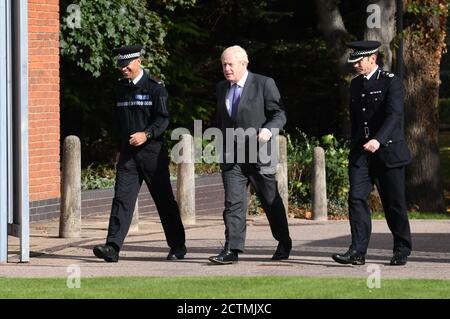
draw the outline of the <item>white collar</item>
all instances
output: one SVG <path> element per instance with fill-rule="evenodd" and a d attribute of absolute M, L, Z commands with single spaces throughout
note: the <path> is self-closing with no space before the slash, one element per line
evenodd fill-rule
<path fill-rule="evenodd" d="M 377 66 L 373 71 L 368 74 L 369 75 L 364 76 L 368 81 L 374 73 L 378 70 L 379 66 L 377 64 Z"/>
<path fill-rule="evenodd" d="M 143 75 L 144 73 L 142 68 L 141 71 L 139 75 L 131 81 L 135 84 L 133 85 L 135 85 L 139 82 Z"/>
<path fill-rule="evenodd" d="M 248 77 L 249 72 L 248 71 L 247 69 L 244 74 L 240 80 L 236 83 L 239 87 L 243 88 Z M 234 84 L 235 83 L 230 83 L 230 86 Z"/>

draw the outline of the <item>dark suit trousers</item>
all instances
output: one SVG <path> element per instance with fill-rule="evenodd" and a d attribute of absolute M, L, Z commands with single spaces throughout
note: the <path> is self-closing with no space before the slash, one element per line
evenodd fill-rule
<path fill-rule="evenodd" d="M 407 212 L 405 194 L 405 172 L 404 167 L 394 168 L 388 168 L 374 157 L 370 156 L 358 167 L 350 163 L 349 170 L 350 187 L 349 198 L 349 214 L 352 238 L 352 249 L 364 254 L 366 253 L 370 238 L 371 232 L 371 215 L 367 201 L 374 184 L 376 185 L 382 202 L 388 226 L 393 236 L 394 241 L 393 250 L 409 256 L 412 249 L 410 227 Z"/>
<path fill-rule="evenodd" d="M 136 202 L 143 180 L 145 181 L 158 211 L 169 248 L 178 248 L 185 244 L 185 234 L 177 202 L 175 201 L 170 182 L 170 175 L 167 164 L 168 162 L 164 147 L 158 155 L 150 150 L 139 154 L 127 153 L 122 153 L 118 165 L 116 176 L 115 193 L 112 205 L 107 238 L 107 243 L 114 243 L 120 249 L 128 232 L 131 222 Z"/>
<path fill-rule="evenodd" d="M 285 209 L 277 188 L 277 182 L 274 174 L 262 174 L 257 171 L 254 164 L 236 164 L 230 169 L 222 172 L 223 181 L 225 192 L 225 208 L 223 213 L 223 217 L 225 225 L 225 237 L 226 241 L 225 245 L 230 249 L 242 251 L 244 250 L 246 231 L 247 203 L 247 187 L 249 183 L 252 185 L 261 202 L 269 222 L 273 237 L 278 241 L 284 243 L 290 241 L 288 225 Z"/>

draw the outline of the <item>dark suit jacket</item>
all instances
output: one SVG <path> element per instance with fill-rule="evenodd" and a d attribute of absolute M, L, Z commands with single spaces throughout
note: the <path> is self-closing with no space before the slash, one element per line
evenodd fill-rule
<path fill-rule="evenodd" d="M 361 162 L 367 160 L 368 153 L 363 150 L 363 145 L 371 139 L 377 139 L 380 143 L 380 149 L 373 154 L 387 166 L 385 167 L 400 167 L 406 165 L 412 160 L 404 136 L 404 131 L 403 88 L 400 78 L 391 73 L 378 69 L 371 77 L 368 81 L 361 75 L 353 79 L 350 86 L 351 92 L 350 110 L 351 124 L 351 148 L 349 156 L 349 163 L 358 166 Z"/>
<path fill-rule="evenodd" d="M 221 167 L 222 170 L 230 169 L 236 162 L 236 157 L 227 160 L 226 151 L 227 141 L 226 134 L 226 128 L 240 128 L 245 130 L 254 128 L 258 134 L 261 128 L 265 128 L 269 129 L 276 128 L 281 130 L 286 122 L 286 117 L 279 91 L 273 79 L 265 76 L 249 72 L 248 77 L 244 86 L 238 106 L 238 109 L 235 120 L 229 116 L 225 103 L 227 92 L 230 87 L 230 82 L 225 80 L 218 83 L 216 90 L 217 100 L 217 126 L 222 132 L 224 139 Z M 263 173 L 275 173 L 276 169 L 277 161 L 261 161 L 258 156 L 256 166 Z M 245 149 L 248 156 L 248 141 L 257 136 L 246 136 L 245 145 L 234 140 L 235 154 L 237 149 Z M 271 153 L 271 142 L 267 143 L 269 155 Z M 261 148 L 263 145 L 258 144 L 257 149 Z M 276 136 L 272 136 L 273 141 Z"/>

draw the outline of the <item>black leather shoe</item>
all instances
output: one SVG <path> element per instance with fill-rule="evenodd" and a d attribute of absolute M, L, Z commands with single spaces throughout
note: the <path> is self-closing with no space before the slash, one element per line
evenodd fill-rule
<path fill-rule="evenodd" d="M 395 266 L 401 266 L 406 265 L 408 256 L 405 255 L 400 253 L 394 253 L 394 255 L 391 259 L 390 261 L 390 265 Z"/>
<path fill-rule="evenodd" d="M 292 248 L 292 241 L 290 240 L 289 242 L 285 243 L 279 242 L 279 243 L 275 252 L 272 257 L 272 260 L 285 260 L 289 258 L 290 252 Z"/>
<path fill-rule="evenodd" d="M 168 255 L 166 259 L 169 260 L 179 260 L 183 259 L 187 252 L 186 246 L 184 245 L 180 248 L 171 248 Z"/>
<path fill-rule="evenodd" d="M 333 254 L 332 257 L 335 262 L 342 264 L 363 265 L 365 264 L 365 255 L 357 252 L 354 250 L 348 250 L 346 253 L 342 254 Z"/>
<path fill-rule="evenodd" d="M 229 250 L 223 250 L 219 255 L 215 256 L 211 256 L 209 259 L 212 263 L 217 264 L 232 264 L 238 262 L 238 253 L 232 250 L 227 249 Z"/>
<path fill-rule="evenodd" d="M 107 244 L 105 245 L 98 245 L 94 247 L 93 252 L 95 256 L 101 259 L 103 259 L 107 262 L 118 262 L 119 256 L 119 252 L 112 246 Z"/>

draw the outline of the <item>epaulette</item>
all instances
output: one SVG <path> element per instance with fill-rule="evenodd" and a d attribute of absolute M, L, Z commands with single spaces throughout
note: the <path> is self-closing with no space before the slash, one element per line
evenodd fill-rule
<path fill-rule="evenodd" d="M 387 71 L 381 71 L 380 73 L 379 71 L 379 76 L 381 76 L 387 78 L 392 78 L 396 75 L 395 74 Z"/>
<path fill-rule="evenodd" d="M 149 79 L 158 84 L 164 85 L 163 81 L 157 77 L 153 76 L 149 76 Z"/>
<path fill-rule="evenodd" d="M 150 70 L 148 68 L 144 68 L 144 72 L 145 72 L 149 80 L 158 84 L 164 85 L 163 81 L 159 78 L 153 75 L 151 75 Z"/>

